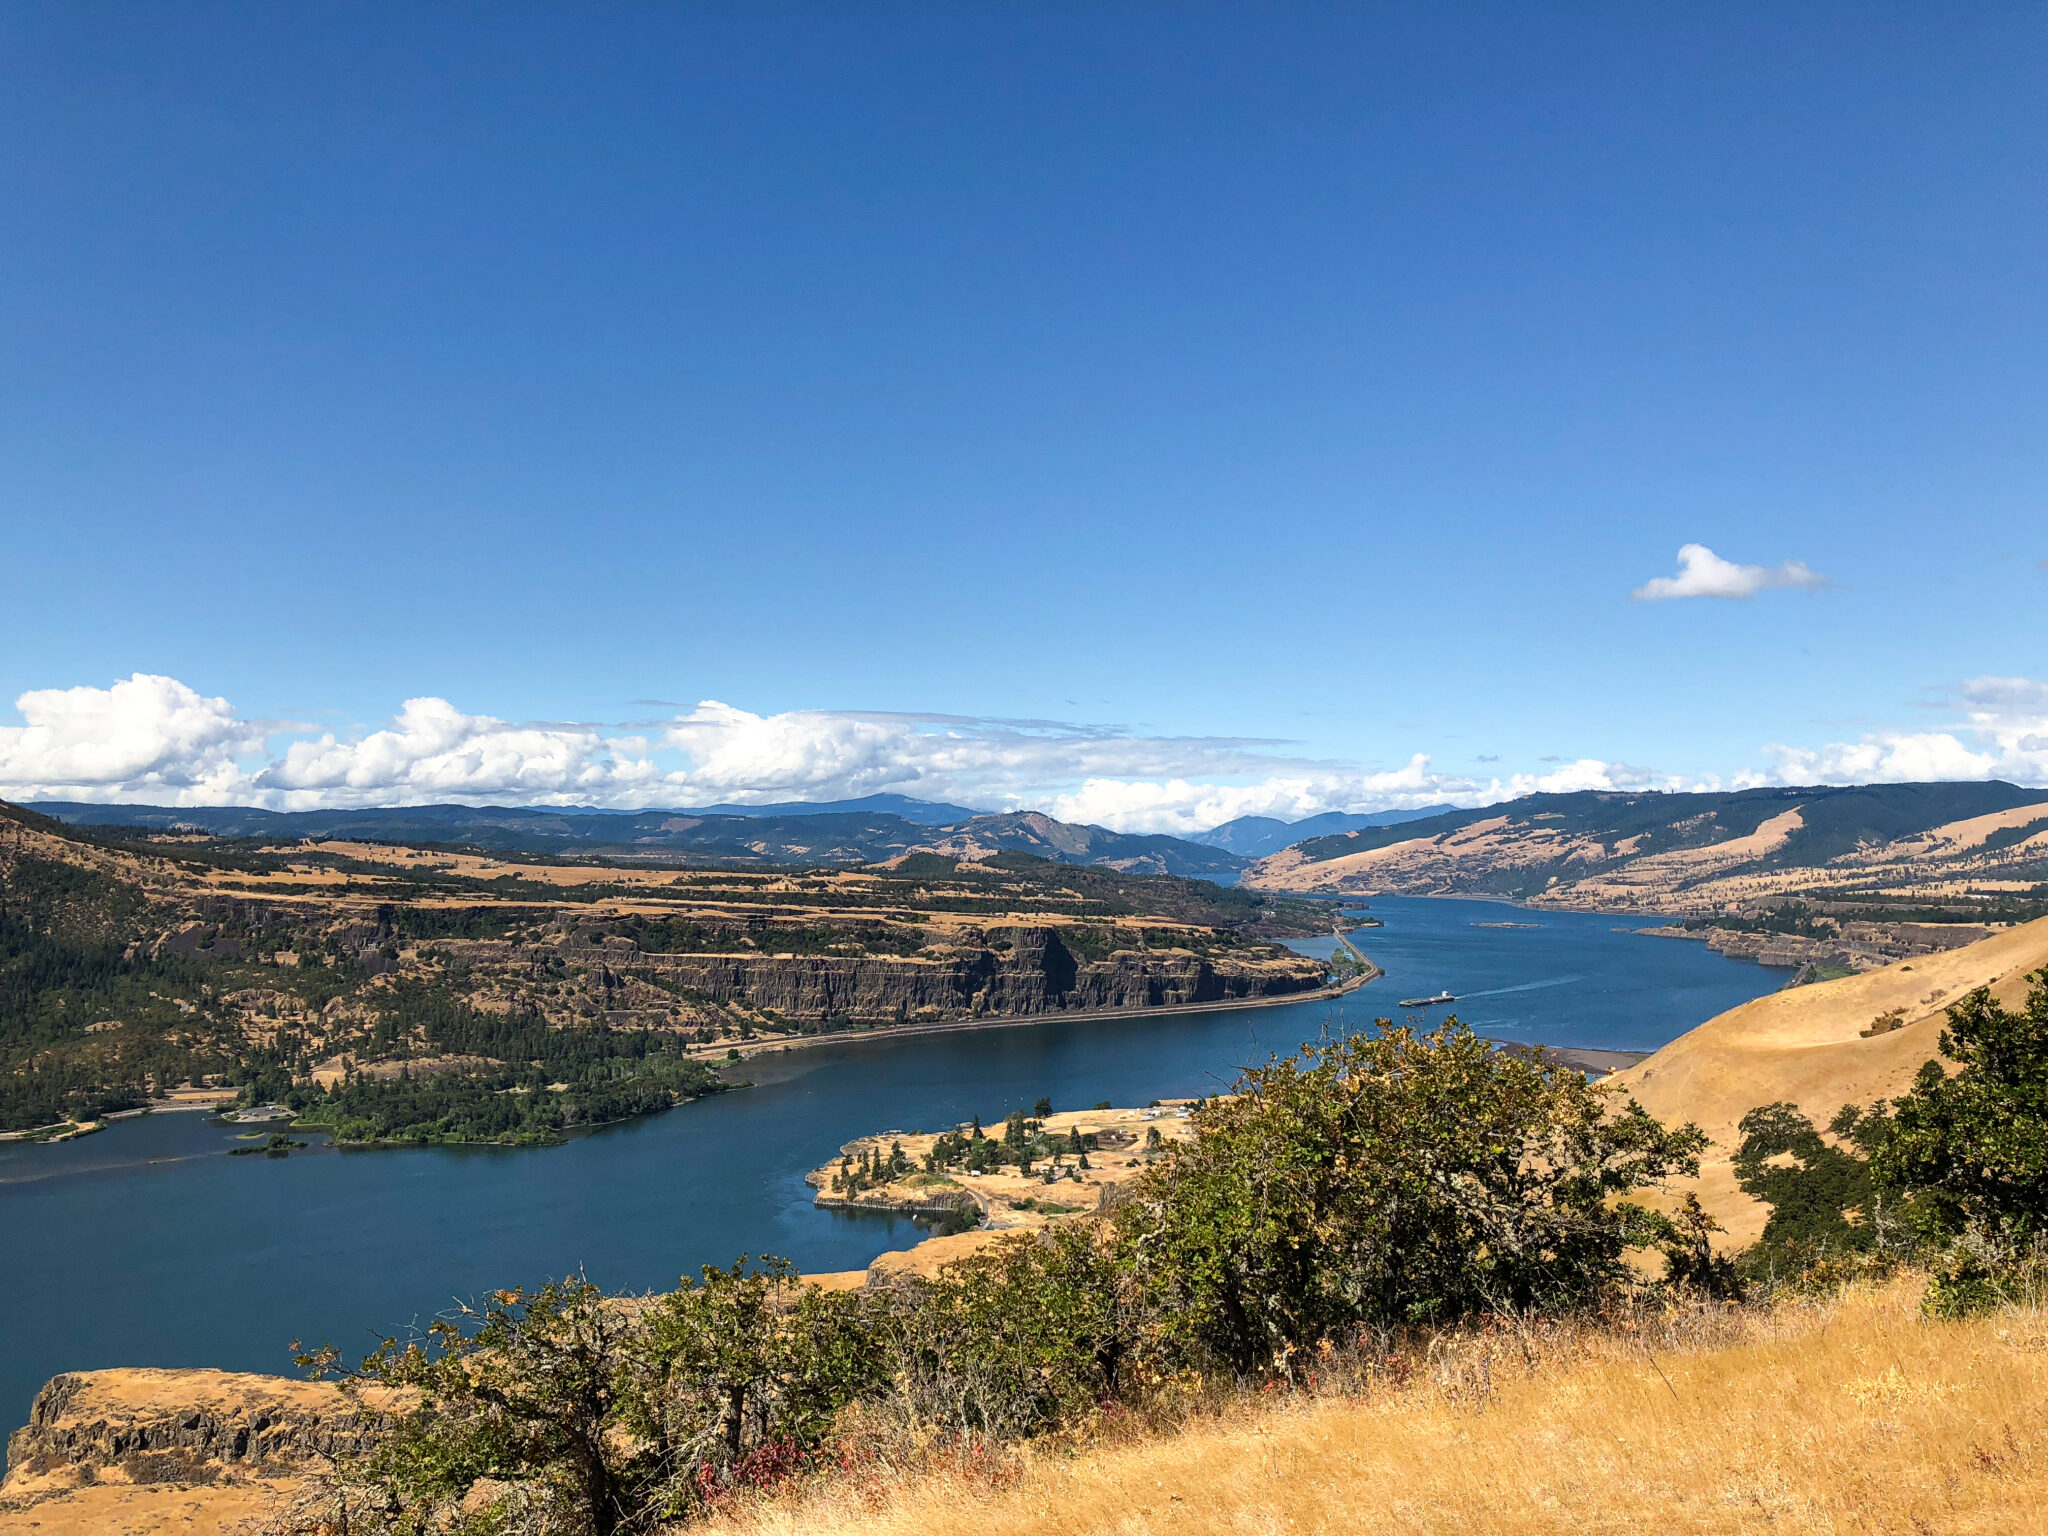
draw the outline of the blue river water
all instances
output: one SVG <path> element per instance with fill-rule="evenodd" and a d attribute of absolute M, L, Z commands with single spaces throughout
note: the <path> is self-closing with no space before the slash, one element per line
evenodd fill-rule
<path fill-rule="evenodd" d="M 697 1266 L 746 1254 L 781 1253 L 812 1272 L 858 1268 L 918 1235 L 906 1220 L 816 1211 L 802 1176 L 852 1138 L 887 1128 L 920 1129 L 1000 1116 L 1045 1094 L 1061 1109 L 1224 1090 L 1241 1066 L 1400 1011 L 1398 999 L 1453 991 L 1458 1015 L 1485 1035 L 1551 1045 L 1651 1050 L 1719 1012 L 1782 985 L 1784 974 L 1710 953 L 1703 945 L 1634 936 L 1624 916 L 1539 913 L 1474 900 L 1376 899 L 1368 914 L 1384 923 L 1352 937 L 1388 974 L 1342 1000 L 1148 1019 L 1064 1022 L 899 1040 L 871 1038 L 757 1058 L 746 1064 L 753 1086 L 541 1150 L 339 1150 L 320 1144 L 284 1159 L 229 1157 L 237 1129 L 200 1113 L 151 1114 L 60 1146 L 0 1145 L 0 1430 L 24 1422 L 34 1389 L 59 1370 L 128 1366 L 202 1366 L 289 1373 L 290 1340 L 333 1341 L 351 1354 L 465 1296 L 581 1271 L 608 1289 L 668 1288 Z M 1331 939 L 1296 946 L 1327 955 Z"/>

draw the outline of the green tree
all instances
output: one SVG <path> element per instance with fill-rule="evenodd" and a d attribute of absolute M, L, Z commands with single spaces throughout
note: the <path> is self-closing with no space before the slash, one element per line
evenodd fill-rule
<path fill-rule="evenodd" d="M 892 1298 L 892 1380 L 918 1417 L 934 1428 L 957 1434 L 1006 1438 L 1054 1427 L 1125 1390 L 1125 1364 L 1143 1336 L 1127 1268 L 1101 1227 L 1078 1223 L 1012 1236 L 944 1268 L 936 1278 L 908 1281 Z"/>
<path fill-rule="evenodd" d="M 863 1297 L 807 1286 L 786 1260 L 704 1268 L 701 1282 L 656 1299 L 608 1297 L 580 1276 L 532 1292 L 505 1291 L 434 1323 L 420 1339 L 386 1342 L 343 1380 L 350 1392 L 387 1412 L 384 1431 L 365 1460 L 346 1468 L 339 1494 L 359 1529 L 403 1536 L 530 1529 L 622 1536 L 686 1514 L 710 1492 L 739 1483 L 759 1483 L 795 1469 L 843 1405 L 881 1384 L 885 1333 L 874 1325 Z M 320 1373 L 335 1370 L 337 1353 L 330 1346 L 299 1358 Z M 371 1387 L 399 1389 L 398 1397 L 364 1397 Z"/>
<path fill-rule="evenodd" d="M 646 1312 L 647 1359 L 653 1376 L 639 1427 L 667 1466 L 686 1474 L 672 1506 L 685 1503 L 708 1483 L 746 1479 L 750 1461 L 779 1449 L 805 1450 L 823 1436 L 839 1408 L 879 1383 L 882 1356 L 857 1294 L 827 1292 L 806 1283 L 786 1260 L 770 1258 L 750 1267 L 744 1259 L 727 1269 L 706 1266 L 700 1283 L 659 1298 Z"/>
<path fill-rule="evenodd" d="M 1880 1185 L 1911 1199 L 1915 1215 L 1934 1238 L 1953 1241 L 1973 1229 L 2010 1245 L 2030 1241 L 2048 1230 L 2048 968 L 2031 974 L 2028 996 L 2018 1012 L 2002 1006 L 1982 987 L 1952 1006 L 1938 1045 L 1959 1070 L 1950 1076 L 1937 1060 L 1924 1064 L 1912 1089 L 1894 1103 L 1890 1133 L 1876 1152 L 1875 1171 Z"/>
<path fill-rule="evenodd" d="M 1738 1298 L 1745 1288 L 1736 1262 L 1714 1250 L 1712 1234 L 1726 1230 L 1703 1209 L 1695 1193 L 1687 1192 L 1671 1220 L 1670 1230 L 1661 1243 L 1666 1264 L 1665 1283 L 1674 1290 L 1688 1291 L 1716 1298 Z"/>
<path fill-rule="evenodd" d="M 1625 1254 L 1670 1236 L 1670 1223 L 1620 1196 L 1673 1175 L 1693 1173 L 1706 1138 L 1695 1126 L 1667 1130 L 1632 1101 L 1620 1105 L 1577 1072 L 1551 1061 L 1499 1054 L 1453 1018 L 1429 1037 L 1388 1025 L 1245 1072 L 1236 1094 L 1196 1113 L 1194 1140 L 1177 1144 L 1138 1180 L 1118 1222 L 1137 1275 L 1165 1331 L 1245 1372 L 1285 1366 L 1292 1353 L 1345 1327 L 1441 1323 L 1476 1314 L 1594 1305 L 1627 1282 Z"/>
<path fill-rule="evenodd" d="M 1740 1122 L 1741 1141 L 1732 1161 L 1738 1184 L 1748 1195 L 1769 1205 L 1772 1211 L 1759 1241 L 1744 1256 L 1744 1267 L 1754 1275 L 1798 1272 L 1823 1255 L 1869 1251 L 1877 1232 L 1869 1218 L 1874 1196 L 1869 1161 L 1853 1147 L 1831 1146 L 1795 1104 L 1779 1102 L 1752 1109 Z M 1840 1135 L 1883 1124 L 1880 1115 L 1865 1116 L 1847 1105 L 1830 1126 Z"/>
<path fill-rule="evenodd" d="M 411 1341 L 387 1340 L 344 1380 L 351 1392 L 372 1386 L 399 1389 L 409 1406 L 394 1412 L 366 1461 L 352 1468 L 341 1497 L 359 1511 L 358 1526 L 406 1535 L 493 1530 L 515 1513 L 595 1536 L 614 1536 L 660 1495 L 670 1470 L 639 1430 L 651 1380 L 637 1322 L 580 1276 L 533 1291 L 501 1290 L 480 1306 L 464 1305 Z M 463 1511 L 463 1501 L 480 1482 L 497 1489 L 488 1509 Z M 334 1370 L 337 1356 L 331 1346 L 299 1358 L 316 1372 Z"/>

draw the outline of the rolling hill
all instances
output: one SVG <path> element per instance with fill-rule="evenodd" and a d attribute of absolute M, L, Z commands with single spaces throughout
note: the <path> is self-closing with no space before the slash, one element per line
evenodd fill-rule
<path fill-rule="evenodd" d="M 1730 1245 L 1739 1246 L 1758 1237 L 1769 1211 L 1737 1188 L 1730 1160 L 1739 1142 L 1737 1124 L 1750 1109 L 1774 1102 L 1791 1102 L 1822 1126 L 1846 1103 L 1862 1106 L 1903 1093 L 1922 1064 L 1936 1055 L 1947 1008 L 1977 987 L 1989 987 L 1999 1002 L 2014 1008 L 2024 1001 L 2029 973 L 2048 965 L 2048 919 L 2040 919 L 1943 953 L 1918 956 L 1871 972 L 1773 993 L 1720 1014 L 1609 1080 L 1666 1123 L 1691 1120 L 1713 1137 L 1698 1184 L 1701 1201 L 1727 1228 Z M 1900 1027 L 1864 1036 L 1879 1015 L 1903 1009 Z"/>
<path fill-rule="evenodd" d="M 1565 907 L 1681 914 L 1717 913 L 1797 897 L 1937 904 L 1957 898 L 2032 895 L 2048 878 L 2048 792 L 1994 782 L 1765 789 L 1707 794 L 1589 792 L 1541 795 L 1397 825 L 1306 840 L 1257 861 L 1240 878 L 1259 889 L 1333 895 L 1489 895 Z"/>
<path fill-rule="evenodd" d="M 626 812 L 579 809 L 442 805 L 372 809 L 278 812 L 248 807 L 168 807 L 40 801 L 34 809 L 70 824 L 135 827 L 162 831 L 187 828 L 221 837 L 455 844 L 496 852 L 759 864 L 872 864 L 921 850 L 971 858 L 1018 851 L 1059 862 L 1195 878 L 1233 880 L 1246 861 L 1234 853 L 1173 837 L 1126 834 L 1060 822 L 1039 813 L 987 814 L 892 796 L 873 796 L 862 802 Z"/>

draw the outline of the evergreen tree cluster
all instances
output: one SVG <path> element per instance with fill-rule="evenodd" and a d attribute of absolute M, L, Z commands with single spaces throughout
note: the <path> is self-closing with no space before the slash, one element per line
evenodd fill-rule
<path fill-rule="evenodd" d="M 865 1147 L 856 1155 L 844 1155 L 830 1185 L 832 1192 L 853 1195 L 887 1184 L 911 1172 L 912 1166 L 899 1141 L 893 1143 L 887 1154 L 874 1147 Z"/>
<path fill-rule="evenodd" d="M 977 1115 L 967 1131 L 948 1132 L 938 1137 L 924 1159 L 926 1171 L 943 1174 L 958 1170 L 971 1174 L 991 1173 L 1007 1166 L 1014 1166 L 1026 1178 L 1038 1173 L 1050 1182 L 1065 1171 L 1090 1167 L 1086 1154 L 1099 1146 L 1099 1136 L 1075 1128 L 1063 1135 L 1046 1131 L 1042 1116 L 1051 1114 L 1048 1103 L 1041 1099 L 1042 1114 L 1028 1115 L 1020 1109 L 1007 1116 L 1000 1139 L 986 1136 Z"/>
<path fill-rule="evenodd" d="M 403 1068 L 394 1078 L 353 1074 L 325 1093 L 306 1084 L 286 1088 L 282 1097 L 299 1111 L 301 1125 L 324 1127 L 340 1143 L 545 1145 L 560 1139 L 562 1132 L 651 1113 L 724 1088 L 714 1068 L 685 1056 L 674 1034 L 602 1024 L 563 1028 L 530 1011 L 495 1014 L 473 1008 L 430 982 L 405 982 L 391 991 L 379 1029 L 394 1041 L 423 1037 L 433 1053 L 489 1061 L 487 1069 L 417 1076 Z"/>

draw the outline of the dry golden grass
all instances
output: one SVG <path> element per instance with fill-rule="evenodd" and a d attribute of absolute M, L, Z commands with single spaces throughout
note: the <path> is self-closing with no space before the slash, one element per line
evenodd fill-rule
<path fill-rule="evenodd" d="M 1740 1141 L 1739 1121 L 1751 1108 L 1777 1101 L 1790 1101 L 1821 1126 L 1845 1103 L 1867 1104 L 1905 1092 L 1923 1063 L 1936 1055 L 1947 1009 L 1974 988 L 1985 985 L 2006 1006 L 2019 1006 L 2028 990 L 2027 975 L 2048 963 L 2048 918 L 2007 930 L 1962 948 L 1900 962 L 1859 975 L 1769 994 L 1712 1018 L 1637 1064 L 1604 1080 L 1668 1123 L 1694 1121 L 1713 1139 L 1698 1181 L 1676 1181 L 1675 1190 L 1695 1189 L 1704 1205 L 1727 1229 L 1726 1245 L 1736 1248 L 1759 1237 L 1769 1210 L 1737 1188 L 1730 1160 Z M 1905 1011 L 1905 1027 L 1873 1037 L 1862 1033 L 1877 1016 L 1893 1008 Z"/>
<path fill-rule="evenodd" d="M 1639 856 L 1639 836 L 1604 844 L 1591 835 L 1492 816 L 1440 837 L 1417 836 L 1391 845 L 1309 864 L 1296 846 L 1266 856 L 1241 875 L 1240 884 L 1250 888 L 1331 894 L 1440 894 L 1472 878 L 1561 860 L 1582 862 L 1589 873 L 1563 878 L 1530 900 L 1539 907 L 1686 915 L 1727 910 L 1727 904 L 1826 891 L 1848 878 L 1874 893 L 1935 898 L 1965 890 L 2026 889 L 2025 870 L 2048 846 L 2048 829 L 1992 850 L 1985 847 L 1993 832 L 2048 823 L 2048 806 L 2038 804 L 1954 822 L 1890 842 L 1866 845 L 1821 864 L 1761 865 L 1760 858 L 1783 845 L 1804 822 L 1799 810 L 1764 820 L 1752 833 L 1708 845 Z"/>
<path fill-rule="evenodd" d="M 838 1482 L 729 1513 L 711 1528 L 728 1536 L 1270 1536 L 1274 1533 L 1367 1532 L 1399 1536 L 1536 1536 L 1540 1533 L 1897 1533 L 1908 1536 L 2048 1530 L 2048 1319 L 2030 1310 L 1967 1323 L 1930 1323 L 1918 1317 L 1916 1280 L 1758 1317 L 1708 1318 L 1644 1348 L 1654 1330 L 1548 1341 L 1527 1358 L 1513 1339 L 1474 1343 L 1407 1381 L 1354 1397 L 1239 1406 L 1170 1434 L 1025 1460 L 1006 1476 L 923 1470 Z"/>
<path fill-rule="evenodd" d="M 83 1487 L 54 1500 L 17 1510 L 0 1509 L 0 1536 L 252 1536 L 266 1528 L 275 1511 L 296 1492 L 299 1485 L 288 1479 L 231 1484 L 102 1484 Z"/>

